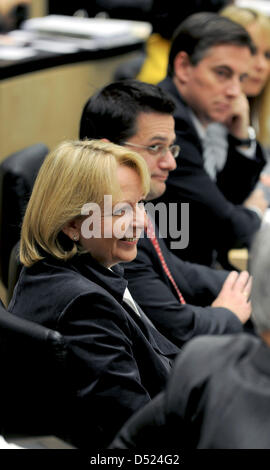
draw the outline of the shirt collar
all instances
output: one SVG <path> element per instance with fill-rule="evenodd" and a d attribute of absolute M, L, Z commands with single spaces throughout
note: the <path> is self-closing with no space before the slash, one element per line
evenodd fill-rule
<path fill-rule="evenodd" d="M 118 264 L 113 266 L 109 269 L 103 266 L 99 263 L 88 253 L 77 255 L 70 260 L 70 264 L 80 271 L 80 273 L 86 277 L 102 286 L 107 290 L 120 302 L 122 301 L 125 290 L 127 286 L 127 280 L 123 276 L 124 272 L 124 268 Z"/>

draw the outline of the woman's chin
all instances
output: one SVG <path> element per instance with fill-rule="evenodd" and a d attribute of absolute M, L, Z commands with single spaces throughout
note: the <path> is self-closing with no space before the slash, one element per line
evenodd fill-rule
<path fill-rule="evenodd" d="M 137 246 L 135 245 L 136 246 L 132 245 L 134 246 L 129 246 L 127 250 L 120 250 L 123 252 L 120 252 L 118 258 L 120 263 L 121 262 L 125 263 L 133 261 L 136 258 L 137 254 Z"/>

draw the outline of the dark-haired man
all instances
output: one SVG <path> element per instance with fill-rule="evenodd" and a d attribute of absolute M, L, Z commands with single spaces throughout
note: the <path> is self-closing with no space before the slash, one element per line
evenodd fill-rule
<path fill-rule="evenodd" d="M 181 261 L 167 248 L 162 239 L 157 236 L 157 240 L 145 236 L 138 241 L 138 258 L 125 266 L 125 273 L 129 281 L 129 287 L 133 296 L 158 329 L 179 346 L 199 334 L 219 334 L 240 332 L 250 313 L 250 305 L 248 299 L 251 283 L 248 273 L 244 272 L 239 275 L 235 272 L 230 273 L 216 270 L 203 266 Z M 88 100 L 82 114 L 80 126 L 80 138 L 104 138 L 121 145 L 127 146 L 141 154 L 147 163 L 151 178 L 151 187 L 147 200 L 153 199 L 161 195 L 166 189 L 166 181 L 170 171 L 175 169 L 177 155 L 180 149 L 176 146 L 173 114 L 174 104 L 168 95 L 156 86 L 133 80 L 124 80 L 107 85 Z"/>
<path fill-rule="evenodd" d="M 241 84 L 248 71 L 248 67 L 254 48 L 251 38 L 243 27 L 216 13 L 195 13 L 182 22 L 175 33 L 169 56 L 168 76 L 159 86 L 172 96 L 176 104 L 174 115 L 176 130 L 176 142 L 182 147 L 181 159 L 177 168 L 168 179 L 166 193 L 159 199 L 167 204 L 174 202 L 189 202 L 190 223 L 189 242 L 187 248 L 173 251 L 180 258 L 208 265 L 213 263 L 217 254 L 220 261 L 225 262 L 228 250 L 234 247 L 244 246 L 249 247 L 253 237 L 261 223 L 261 216 L 268 205 L 261 191 L 252 192 L 265 162 L 262 150 L 256 139 L 242 108 L 245 98 L 241 89 Z M 221 122 L 227 125 L 229 133 L 229 144 L 227 160 L 225 166 L 217 175 L 216 182 L 211 179 L 206 171 L 203 156 L 203 149 L 206 137 L 207 127 L 211 122 Z M 172 238 L 168 237 L 167 242 L 171 244 Z"/>

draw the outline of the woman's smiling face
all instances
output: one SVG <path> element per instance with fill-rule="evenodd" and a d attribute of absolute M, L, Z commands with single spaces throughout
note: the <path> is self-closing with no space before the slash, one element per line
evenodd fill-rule
<path fill-rule="evenodd" d="M 144 208 L 140 203 L 143 195 L 142 187 L 139 175 L 133 168 L 122 165 L 117 168 L 117 176 L 121 190 L 121 194 L 118 202 L 112 206 L 112 211 L 107 212 L 106 208 L 101 210 L 101 224 L 100 237 L 96 236 L 89 238 L 83 236 L 82 224 L 85 224 L 86 220 L 76 220 L 77 229 L 80 235 L 79 241 L 83 248 L 89 252 L 93 258 L 106 267 L 110 267 L 120 262 L 128 262 L 133 260 L 137 254 L 137 245 L 138 239 L 143 229 L 145 228 L 146 220 Z M 111 233 L 111 237 L 107 235 Z"/>

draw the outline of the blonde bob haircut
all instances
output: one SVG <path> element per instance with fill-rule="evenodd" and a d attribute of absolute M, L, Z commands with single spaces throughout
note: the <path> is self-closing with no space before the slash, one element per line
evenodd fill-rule
<path fill-rule="evenodd" d="M 268 77 L 268 80 L 260 94 L 258 96 L 250 98 L 250 106 L 252 125 L 256 128 L 257 134 L 257 138 L 261 144 L 270 147 L 270 80 Z M 229 5 L 220 11 L 221 15 L 228 18 L 246 28 L 254 24 L 258 26 L 262 32 L 266 42 L 270 48 L 270 18 L 266 15 L 252 8 L 247 8 L 234 5 Z"/>
<path fill-rule="evenodd" d="M 149 170 L 143 158 L 136 153 L 118 145 L 98 140 L 86 140 L 82 141 L 65 141 L 55 148 L 46 158 L 39 172 L 33 188 L 32 194 L 27 207 L 22 226 L 20 246 L 20 260 L 27 267 L 44 258 L 44 251 L 60 260 L 66 260 L 74 256 L 80 249 L 76 243 L 71 242 L 72 248 L 67 252 L 59 241 L 59 236 L 65 224 L 76 218 L 82 217 L 81 212 L 82 206 L 87 203 L 93 202 L 103 207 L 104 195 L 112 195 L 113 205 L 120 200 L 121 192 L 116 170 L 120 166 L 126 166 L 134 169 L 140 177 L 144 197 L 148 194 L 150 186 Z"/>
<path fill-rule="evenodd" d="M 234 5 L 229 5 L 221 10 L 220 13 L 221 15 L 230 19 L 240 24 L 244 27 L 248 26 L 254 23 L 258 24 L 262 29 L 266 35 L 270 40 L 270 22 L 269 17 L 262 13 L 252 8 L 241 7 Z"/>

